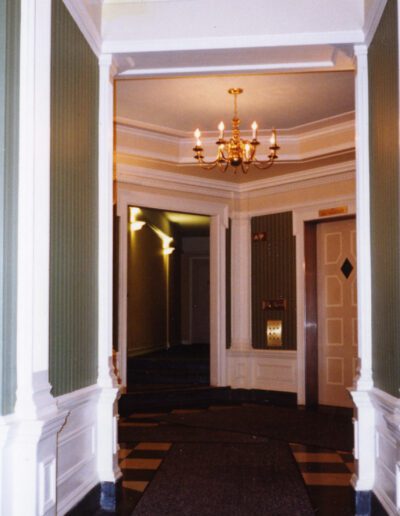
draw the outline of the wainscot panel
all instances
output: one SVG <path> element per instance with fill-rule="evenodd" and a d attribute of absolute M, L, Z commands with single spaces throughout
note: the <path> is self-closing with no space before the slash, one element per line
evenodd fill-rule
<path fill-rule="evenodd" d="M 97 405 L 101 390 L 95 385 L 57 398 L 58 407 L 69 412 L 66 422 L 58 436 L 57 473 L 57 514 L 63 515 L 67 512 L 88 492 L 99 482 L 96 457 L 97 421 Z"/>
<path fill-rule="evenodd" d="M 297 352 L 281 350 L 277 351 L 269 350 L 253 350 L 248 352 L 242 351 L 227 351 L 227 376 L 229 381 L 229 385 L 235 388 L 258 389 L 287 392 L 297 392 Z"/>
<path fill-rule="evenodd" d="M 376 496 L 385 509 L 390 514 L 398 514 L 400 507 L 400 400 L 378 389 L 374 389 L 370 391 L 370 397 L 375 410 L 375 425 L 376 439 L 375 462 L 376 473 L 375 478 L 374 492 Z"/>

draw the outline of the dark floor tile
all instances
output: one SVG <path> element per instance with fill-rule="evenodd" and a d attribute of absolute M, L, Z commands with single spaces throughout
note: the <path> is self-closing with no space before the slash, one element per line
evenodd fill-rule
<path fill-rule="evenodd" d="M 166 455 L 167 451 L 157 450 L 132 450 L 132 451 L 127 458 L 136 458 L 163 459 Z"/>
<path fill-rule="evenodd" d="M 298 464 L 300 471 L 304 472 L 327 473 L 349 473 L 347 466 L 343 463 L 337 462 L 339 463 L 327 462 L 302 462 Z"/>
<path fill-rule="evenodd" d="M 332 486 L 307 486 L 307 487 L 316 516 L 354 516 L 355 512 L 354 492 L 351 486 L 346 487 Z"/>
<path fill-rule="evenodd" d="M 123 474 L 123 480 L 130 481 L 150 481 L 153 477 L 155 473 L 157 470 L 134 469 L 124 469 L 122 470 Z"/>

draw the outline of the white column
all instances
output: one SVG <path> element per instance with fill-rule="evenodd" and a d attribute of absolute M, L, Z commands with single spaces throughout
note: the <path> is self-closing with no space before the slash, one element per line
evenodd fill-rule
<path fill-rule="evenodd" d="M 115 482 L 121 475 L 117 458 L 117 397 L 119 391 L 112 360 L 112 335 L 113 267 L 113 80 L 112 55 L 104 55 L 99 58 L 99 197 L 98 201 L 99 225 L 99 253 L 98 272 L 99 282 L 98 315 L 98 385 L 101 390 L 98 403 L 97 448 L 97 460 L 99 480 L 103 482 Z"/>
<path fill-rule="evenodd" d="M 372 374 L 372 339 L 371 316 L 371 259 L 370 226 L 369 151 L 369 105 L 368 82 L 368 48 L 364 45 L 355 46 L 356 64 L 356 189 L 357 215 L 357 263 L 358 309 L 358 346 L 359 368 L 352 395 L 356 408 L 355 429 L 355 451 L 358 467 L 353 481 L 354 487 L 358 490 L 369 490 L 373 487 L 375 475 L 375 437 L 374 410 L 368 392 L 373 387 Z"/>
<path fill-rule="evenodd" d="M 56 492 L 56 464 L 57 434 L 65 419 L 66 413 L 60 413 L 51 392 L 48 375 L 49 361 L 49 275 L 50 179 L 50 63 L 51 41 L 51 0 L 21 0 L 19 139 L 18 220 L 17 305 L 17 395 L 15 412 L 10 418 L 4 458 L 8 466 L 6 482 L 7 488 L 3 492 L 1 509 L 8 515 L 30 515 L 55 514 Z M 21 486 L 24 486 L 24 493 L 21 497 Z"/>
<path fill-rule="evenodd" d="M 228 223 L 227 209 L 224 209 L 224 213 L 215 215 L 211 217 L 210 231 L 210 360 L 210 383 L 214 386 L 226 386 L 226 250 L 226 231 Z"/>
<path fill-rule="evenodd" d="M 127 384 L 127 362 L 128 358 L 127 345 L 127 294 L 128 272 L 128 205 L 128 201 L 120 190 L 118 190 L 117 197 L 117 212 L 119 219 L 119 243 L 118 286 L 119 290 L 118 295 L 118 342 L 119 364 L 119 374 L 122 384 L 122 388 L 126 388 Z"/>
<path fill-rule="evenodd" d="M 231 229 L 231 341 L 231 351 L 250 351 L 252 348 L 251 325 L 251 223 L 250 216 L 245 213 L 239 213 L 232 216 Z"/>

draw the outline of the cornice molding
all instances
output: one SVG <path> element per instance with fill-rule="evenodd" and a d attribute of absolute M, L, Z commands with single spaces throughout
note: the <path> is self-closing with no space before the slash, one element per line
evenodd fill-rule
<path fill-rule="evenodd" d="M 364 42 L 364 31 L 355 29 L 357 30 L 334 31 L 281 34 L 256 35 L 197 38 L 184 38 L 184 45 L 185 50 L 207 50 L 235 48 L 278 47 L 282 46 L 315 45 L 355 44 Z M 103 52 L 108 53 L 122 53 L 131 52 L 134 48 L 136 52 L 157 51 L 176 51 L 182 50 L 183 46 L 182 38 L 165 38 L 161 39 L 153 38 L 152 39 L 130 40 L 107 40 L 103 42 Z"/>
<path fill-rule="evenodd" d="M 305 161 L 321 156 L 340 153 L 355 147 L 354 137 L 355 123 L 352 112 L 307 124 L 288 129 L 278 130 L 280 149 L 286 149 L 286 153 L 280 152 L 280 162 Z M 115 120 L 117 139 L 117 153 L 167 162 L 176 165 L 185 165 L 194 164 L 192 149 L 193 143 L 193 138 L 190 133 L 130 120 L 120 117 Z M 218 132 L 204 132 L 202 138 L 206 156 L 213 151 Z M 266 130 L 261 130 L 259 134 L 260 149 L 268 149 L 270 133 Z M 118 134 L 135 140 L 131 142 L 125 140 L 119 144 Z M 242 131 L 242 137 L 251 137 L 250 131 Z M 258 159 L 267 159 L 260 150 Z M 169 146 L 170 152 L 163 152 L 165 144 Z M 343 134 L 348 135 L 343 142 Z"/>
<path fill-rule="evenodd" d="M 372 41 L 376 31 L 379 25 L 380 20 L 382 16 L 388 0 L 376 0 L 372 5 L 365 20 L 364 27 L 363 26 L 364 34 L 364 42 L 368 47 Z"/>
<path fill-rule="evenodd" d="M 335 64 L 334 60 L 318 61 L 310 61 L 300 62 L 287 62 L 243 65 L 220 65 L 208 66 L 186 67 L 173 67 L 149 68 L 127 69 L 120 73 L 118 77 L 149 77 L 171 75 L 205 75 L 223 73 L 232 73 L 265 72 L 283 72 L 289 70 L 293 71 L 296 70 L 306 71 L 311 70 L 324 70 L 334 68 Z"/>
<path fill-rule="evenodd" d="M 299 188 L 299 183 L 304 183 L 304 186 L 314 186 L 354 179 L 355 175 L 355 161 L 349 161 L 343 163 L 319 167 L 305 171 L 293 173 L 262 179 L 240 184 L 227 181 L 184 175 L 125 164 L 117 164 L 117 182 L 126 183 L 165 189 L 172 189 L 187 192 L 203 194 L 209 196 L 225 198 L 232 198 L 244 195 L 254 197 L 280 191 L 287 191 Z"/>
<path fill-rule="evenodd" d="M 81 0 L 62 0 L 87 41 L 95 55 L 99 57 L 101 53 L 102 43 L 102 37 L 89 14 L 83 1 Z"/>

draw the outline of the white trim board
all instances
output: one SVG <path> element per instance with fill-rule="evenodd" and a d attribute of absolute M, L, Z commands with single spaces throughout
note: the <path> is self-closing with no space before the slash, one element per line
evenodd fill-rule
<path fill-rule="evenodd" d="M 127 265 L 128 206 L 132 205 L 163 210 L 170 210 L 210 216 L 210 357 L 210 380 L 212 386 L 226 386 L 226 327 L 225 323 L 226 313 L 225 295 L 226 291 L 225 258 L 226 251 L 225 242 L 228 223 L 228 205 L 223 202 L 197 200 L 182 198 L 178 200 L 167 191 L 163 193 L 134 191 L 125 189 L 119 184 L 117 212 L 120 217 L 120 248 L 119 279 L 119 349 L 121 360 L 121 367 L 120 374 L 124 387 L 127 383 Z"/>
<path fill-rule="evenodd" d="M 216 179 L 209 179 L 193 176 L 124 164 L 117 164 L 117 181 L 121 183 L 138 184 L 146 186 L 153 186 L 158 188 L 177 189 L 188 192 L 203 193 L 210 196 L 231 198 L 235 194 L 251 193 L 259 196 L 262 190 L 267 190 L 278 187 L 284 190 L 292 188 L 297 188 L 299 183 L 313 181 L 312 186 L 350 179 L 355 177 L 355 162 L 351 160 L 343 163 L 319 167 L 300 172 L 291 173 L 274 177 L 261 179 L 239 184 L 233 182 Z"/>

